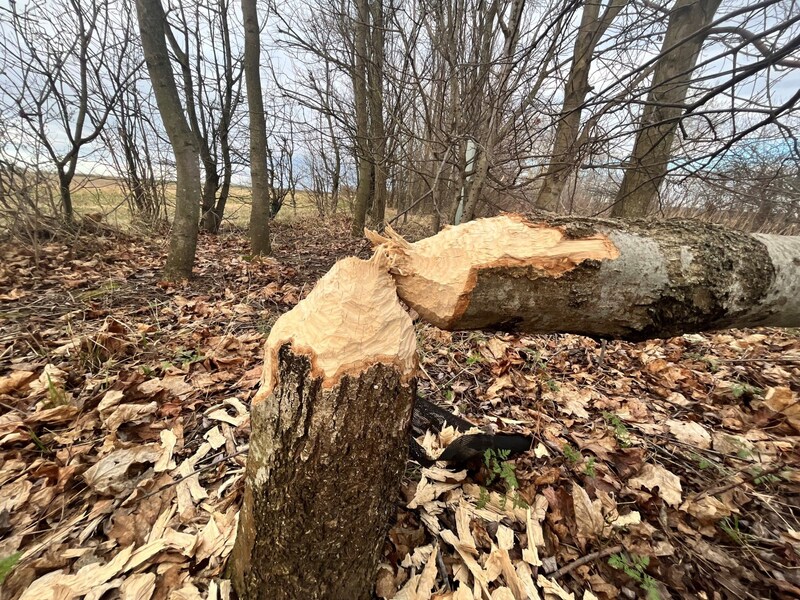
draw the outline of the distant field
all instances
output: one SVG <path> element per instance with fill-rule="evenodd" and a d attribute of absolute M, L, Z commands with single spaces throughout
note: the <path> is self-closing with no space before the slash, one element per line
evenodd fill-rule
<path fill-rule="evenodd" d="M 121 229 L 127 229 L 133 226 L 133 217 L 119 183 L 114 178 L 92 177 L 83 177 L 77 183 L 73 191 L 73 203 L 75 211 L 79 214 L 88 214 L 102 212 L 104 222 Z M 225 210 L 223 228 L 244 229 L 248 227 L 250 215 L 251 197 L 251 188 L 242 186 L 232 186 Z M 280 222 L 292 222 L 299 219 L 317 218 L 319 213 L 310 194 L 302 190 L 295 193 L 294 203 L 288 196 L 275 219 Z M 408 230 L 412 237 L 416 239 L 430 235 L 431 215 L 409 215 L 402 227 L 398 224 L 398 230 Z M 171 218 L 174 209 L 174 184 L 168 184 L 167 191 L 168 214 Z M 339 205 L 338 214 L 348 215 L 352 213 L 347 201 L 343 198 Z M 398 212 L 394 209 L 387 206 L 387 215 L 389 219 Z"/>
<path fill-rule="evenodd" d="M 75 211 L 80 214 L 86 214 L 102 212 L 106 223 L 119 228 L 129 228 L 133 223 L 133 217 L 119 183 L 112 178 L 92 177 L 84 177 L 78 181 L 73 191 L 73 203 Z M 242 186 L 232 186 L 225 210 L 224 226 L 246 228 L 249 222 L 251 199 L 251 188 Z M 287 198 L 277 217 L 278 221 L 289 221 L 299 218 L 305 218 L 318 215 L 315 203 L 306 191 L 297 191 L 293 204 L 291 198 Z M 168 184 L 167 193 L 168 213 L 170 218 L 174 209 L 174 184 Z"/>

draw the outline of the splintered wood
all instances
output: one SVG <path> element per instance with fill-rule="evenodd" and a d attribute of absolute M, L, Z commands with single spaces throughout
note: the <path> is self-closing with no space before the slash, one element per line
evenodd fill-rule
<path fill-rule="evenodd" d="M 400 563 L 396 578 L 383 578 L 395 582 L 402 582 L 402 587 L 383 586 L 378 596 L 390 600 L 528 600 L 553 599 L 574 600 L 575 596 L 563 588 L 553 578 L 541 576 L 543 564 L 538 551 L 546 547 L 542 527 L 549 507 L 547 497 L 538 493 L 529 507 L 512 493 L 503 495 L 467 482 L 465 471 L 456 471 L 438 466 L 423 469 L 413 497 L 406 506 L 416 511 L 433 539 L 431 543 L 411 549 Z M 455 586 L 444 590 L 431 585 L 429 579 L 438 556 L 447 557 L 441 564 L 451 569 Z M 428 432 L 425 437 L 446 447 L 452 436 Z"/>
<path fill-rule="evenodd" d="M 384 253 L 379 252 L 368 261 L 352 258 L 342 259 L 319 281 L 309 295 L 292 310 L 279 318 L 272 329 L 266 344 L 261 388 L 253 400 L 254 405 L 266 399 L 276 385 L 278 376 L 278 352 L 284 344 L 290 343 L 294 353 L 307 355 L 311 362 L 313 376 L 323 378 L 323 387 L 331 388 L 346 374 L 356 375 L 375 363 L 393 364 L 406 379 L 412 378 L 416 365 L 416 339 L 411 319 L 399 303 L 394 282 L 388 271 L 388 262 Z"/>
<path fill-rule="evenodd" d="M 406 241 L 389 228 L 386 237 L 367 230 L 367 237 L 377 246 L 383 247 L 390 259 L 400 296 L 426 320 L 441 328 L 450 329 L 457 323 L 469 305 L 479 272 L 486 269 L 509 267 L 532 267 L 554 278 L 562 275 L 587 260 L 605 260 L 618 258 L 619 252 L 606 235 L 597 234 L 581 239 L 568 239 L 560 228 L 532 224 L 519 215 L 504 215 L 494 218 L 477 220 L 443 230 L 439 234 L 412 244 Z"/>

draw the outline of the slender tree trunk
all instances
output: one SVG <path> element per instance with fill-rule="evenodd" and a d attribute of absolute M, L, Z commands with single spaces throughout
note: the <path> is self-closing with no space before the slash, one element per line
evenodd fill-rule
<path fill-rule="evenodd" d="M 214 214 L 213 233 L 218 233 L 222 223 L 225 207 L 229 196 L 232 176 L 232 164 L 230 156 L 230 149 L 226 134 L 221 141 L 223 161 L 223 177 L 213 214 Z"/>
<path fill-rule="evenodd" d="M 229 194 L 232 175 L 232 167 L 230 143 L 230 134 L 232 114 L 234 107 L 239 102 L 238 90 L 234 101 L 234 69 L 228 18 L 229 0 L 219 0 L 218 6 L 221 22 L 223 65 L 224 75 L 223 73 L 224 86 L 219 128 L 220 146 L 222 161 L 222 176 L 219 191 L 213 211 L 209 230 L 213 233 L 218 233 L 222 223 L 225 208 Z"/>
<path fill-rule="evenodd" d="M 662 49 L 663 54 L 657 62 L 649 95 L 642 116 L 641 128 L 637 135 L 631 157 L 611 213 L 615 217 L 642 217 L 647 215 L 657 203 L 661 184 L 668 171 L 674 137 L 682 113 L 692 74 L 707 33 L 697 33 L 711 23 L 722 0 L 677 0 L 670 13 Z"/>
<path fill-rule="evenodd" d="M 356 128 L 356 156 L 358 164 L 358 179 L 352 227 L 352 236 L 357 237 L 362 237 L 373 186 L 373 164 L 371 154 L 367 84 L 367 43 L 369 31 L 370 15 L 368 0 L 355 0 L 357 11 L 356 21 L 354 25 L 354 66 L 352 77 L 354 96 Z"/>
<path fill-rule="evenodd" d="M 552 211 L 558 210 L 558 203 L 569 176 L 577 166 L 578 140 L 583 105 L 590 89 L 589 76 L 592 58 L 595 47 L 610 24 L 628 0 L 613 0 L 600 20 L 601 0 L 590 0 L 585 3 L 577 36 L 573 50 L 572 63 L 564 91 L 564 100 L 560 118 L 557 124 L 551 159 L 536 202 L 536 208 Z"/>
<path fill-rule="evenodd" d="M 375 227 L 382 229 L 385 218 L 385 213 L 387 197 L 387 163 L 386 148 L 387 142 L 383 112 L 384 107 L 383 96 L 384 64 L 384 29 L 383 0 L 371 0 L 371 9 L 372 25 L 370 29 L 370 58 L 368 72 L 371 155 L 374 166 L 373 179 L 373 199 L 371 209 L 372 221 Z"/>
<path fill-rule="evenodd" d="M 267 150 L 266 121 L 264 111 L 260 75 L 260 32 L 256 4 L 256 0 L 242 0 L 242 9 L 245 31 L 244 65 L 250 126 L 250 161 L 252 196 L 252 203 L 250 219 L 250 242 L 251 252 L 255 255 L 269 255 L 271 250 L 269 224 L 270 214 L 270 194 L 267 167 Z"/>
<path fill-rule="evenodd" d="M 59 173 L 59 194 L 64 215 L 64 219 L 67 224 L 72 224 L 74 217 L 74 213 L 70 188 L 72 177 L 65 173 Z"/>
<path fill-rule="evenodd" d="M 195 138 L 185 118 L 169 58 L 165 36 L 166 17 L 160 0 L 137 0 L 137 13 L 144 54 L 158 108 L 175 155 L 176 169 L 176 208 L 170 240 L 170 247 L 164 274 L 169 278 L 190 278 L 197 244 L 200 198 L 200 182 L 199 153 Z"/>
<path fill-rule="evenodd" d="M 220 179 L 216 167 L 216 163 L 204 164 L 205 175 L 202 190 L 202 202 L 201 225 L 204 232 L 216 233 L 216 217 L 214 213 Z"/>
<path fill-rule="evenodd" d="M 369 600 L 391 514 L 396 510 L 397 497 L 407 455 L 407 436 L 415 394 L 416 342 L 412 321 L 397 299 L 394 283 L 381 256 L 368 261 L 351 258 L 339 262 L 319 281 L 308 297 L 277 321 L 266 344 L 263 383 L 251 406 L 252 425 L 245 491 L 238 532 L 230 564 L 232 579 L 240 598 L 272 600 Z"/>
<path fill-rule="evenodd" d="M 568 218 L 532 222 L 517 214 L 473 221 L 410 245 L 394 234 L 389 239 L 372 235 L 373 241 L 385 244 L 384 249 L 392 258 L 399 297 L 426 320 L 443 329 L 503 329 L 536 333 L 568 332 L 594 336 L 635 340 L 678 335 L 689 332 L 733 327 L 800 326 L 800 237 L 742 233 L 728 228 L 695 222 L 678 220 L 650 223 Z"/>
<path fill-rule="evenodd" d="M 480 196 L 489 171 L 489 159 L 486 148 L 478 150 L 474 159 L 472 169 L 472 174 L 466 188 L 464 214 L 461 222 L 471 221 L 474 218 Z M 494 144 L 493 136 L 490 135 L 488 142 L 491 146 Z"/>

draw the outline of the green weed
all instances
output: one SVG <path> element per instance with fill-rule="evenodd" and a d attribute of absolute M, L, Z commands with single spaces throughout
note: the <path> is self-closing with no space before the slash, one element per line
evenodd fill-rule
<path fill-rule="evenodd" d="M 619 417 L 615 414 L 607 411 L 602 413 L 603 417 L 612 429 L 616 439 L 621 448 L 627 448 L 631 446 L 631 439 L 629 430 Z"/>
<path fill-rule="evenodd" d="M 611 556 L 608 561 L 609 566 L 617 570 L 621 570 L 638 584 L 646 594 L 647 600 L 660 600 L 660 596 L 656 580 L 645 572 L 649 562 L 649 557 L 634 554 L 629 556 L 624 553 L 618 553 Z"/>

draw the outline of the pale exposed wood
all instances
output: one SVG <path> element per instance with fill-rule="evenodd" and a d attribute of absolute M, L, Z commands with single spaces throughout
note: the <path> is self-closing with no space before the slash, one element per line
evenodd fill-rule
<path fill-rule="evenodd" d="M 561 229 L 533 223 L 518 215 L 503 215 L 495 218 L 472 221 L 457 227 L 449 227 L 435 236 L 410 244 L 390 229 L 386 238 L 368 230 L 367 235 L 374 244 L 380 244 L 389 256 L 400 296 L 425 319 L 435 325 L 446 329 L 454 327 L 469 305 L 470 295 L 476 284 L 479 272 L 486 269 L 509 267 L 531 267 L 556 278 L 587 260 L 606 260 L 616 258 L 620 253 L 606 235 L 598 234 L 581 239 L 569 239 Z"/>
<path fill-rule="evenodd" d="M 312 376 L 322 378 L 323 387 L 331 388 L 346 374 L 358 374 L 371 365 L 378 363 L 394 365 L 406 380 L 414 375 L 416 367 L 416 339 L 411 319 L 399 303 L 392 278 L 387 273 L 387 259 L 380 252 L 368 261 L 352 258 L 341 260 L 320 280 L 310 294 L 291 311 L 281 316 L 272 329 L 266 343 L 261 388 L 252 401 L 255 405 L 267 398 L 277 383 L 278 352 L 284 344 L 290 343 L 294 353 L 308 356 L 312 366 Z"/>

